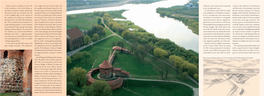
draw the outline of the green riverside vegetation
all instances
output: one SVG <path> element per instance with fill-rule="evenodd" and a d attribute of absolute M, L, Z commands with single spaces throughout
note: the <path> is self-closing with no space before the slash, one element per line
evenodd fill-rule
<path fill-rule="evenodd" d="M 199 35 L 199 3 L 198 5 L 197 1 L 190 1 L 188 4 L 193 4 L 194 7 L 187 7 L 187 4 L 183 5 L 183 6 L 176 5 L 178 6 L 173 6 L 169 8 L 158 8 L 157 7 L 156 12 L 160 14 L 161 17 L 167 16 L 168 17 L 176 19 L 182 21 L 186 26 L 187 24 L 188 28 L 192 30 L 195 34 Z"/>
<path fill-rule="evenodd" d="M 114 21 L 113 18 L 119 18 L 124 11 L 125 10 L 120 11 L 112 12 L 101 12 L 87 13 L 80 15 L 68 15 L 68 19 L 80 19 L 79 18 L 91 17 L 97 20 L 94 23 L 89 25 L 91 27 L 85 30 L 89 30 L 84 34 L 93 38 L 92 34 L 99 33 L 95 31 L 102 28 L 103 25 L 105 33 L 110 32 L 102 23 L 101 25 L 99 17 L 102 17 L 106 25 L 112 30 L 134 45 L 133 47 L 117 36 L 113 36 L 99 42 L 80 51 L 81 52 L 90 52 L 91 57 L 89 59 L 84 57 L 77 59 L 73 59 L 72 55 L 69 60 L 73 61 L 67 65 L 67 85 L 70 85 L 69 90 L 73 90 L 80 93 L 84 90 L 87 81 L 86 78 L 81 80 L 79 84 L 71 80 L 70 71 L 75 68 L 79 67 L 88 71 L 94 68 L 98 68 L 101 63 L 105 60 L 107 60 L 113 46 L 120 44 L 125 48 L 131 50 L 132 54 L 122 53 L 118 53 L 113 63 L 113 67 L 120 68 L 125 71 L 129 72 L 131 78 L 149 79 L 153 79 L 170 80 L 177 81 L 185 83 L 196 88 L 199 86 L 192 81 L 183 77 L 187 74 L 197 80 L 198 76 L 198 60 L 199 60 L 197 52 L 183 48 L 168 39 L 163 39 L 155 37 L 153 34 L 147 32 L 142 28 L 136 25 L 130 21 Z M 127 89 L 120 88 L 113 90 L 113 96 L 122 96 L 125 94 L 128 96 L 136 95 L 135 92 L 142 95 L 157 94 L 164 94 L 165 91 L 167 96 L 171 96 L 177 94 L 183 96 L 191 96 L 193 93 L 192 89 L 182 84 L 154 82 L 150 82 L 136 81 L 130 80 L 123 85 Z M 142 52 L 145 51 L 155 56 L 155 49 L 160 50 L 157 56 L 174 66 L 177 70 L 168 65 L 163 62 L 152 57 Z M 133 28 L 135 30 L 130 31 L 129 28 Z M 92 30 L 94 26 L 96 30 Z M 126 90 L 128 89 L 133 91 L 133 92 Z M 69 94 L 73 94 L 72 92 L 68 92 Z M 102 36 L 101 39 L 105 37 L 106 36 Z M 81 23 L 79 21 L 74 21 Z"/>

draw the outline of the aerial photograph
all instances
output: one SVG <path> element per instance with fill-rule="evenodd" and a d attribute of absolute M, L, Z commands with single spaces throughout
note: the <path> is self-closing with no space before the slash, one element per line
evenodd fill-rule
<path fill-rule="evenodd" d="M 67 95 L 70 96 L 199 96 L 199 52 L 198 45 L 199 41 L 199 11 L 199 0 L 67 0 L 67 86 Z"/>

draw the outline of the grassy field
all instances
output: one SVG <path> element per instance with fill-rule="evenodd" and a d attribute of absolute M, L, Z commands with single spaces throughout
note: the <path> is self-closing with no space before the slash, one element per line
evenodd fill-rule
<path fill-rule="evenodd" d="M 130 75 L 135 75 L 139 76 L 137 75 L 144 77 L 144 76 L 148 76 L 159 75 L 159 74 L 156 68 L 151 64 L 147 62 L 143 61 L 142 61 L 136 57 L 130 54 L 124 53 L 119 53 L 115 60 L 113 64 L 115 66 L 113 67 L 121 68 L 126 71 L 130 73 Z"/>
<path fill-rule="evenodd" d="M 176 70 L 165 64 L 157 60 L 154 60 L 152 57 L 148 56 L 143 60 L 141 60 L 133 55 L 131 54 L 123 53 L 119 53 L 113 63 L 113 66 L 117 68 L 122 68 L 122 70 L 129 72 L 131 78 L 154 79 L 161 79 L 161 76 L 159 70 L 163 70 L 167 68 L 169 70 L 169 74 L 167 80 L 180 81 L 188 84 L 192 86 L 197 88 L 198 86 L 190 80 L 188 79 L 180 79 Z M 149 95 L 153 94 L 153 96 L 173 96 L 177 95 L 184 96 L 190 96 L 193 94 L 192 90 L 188 87 L 184 85 L 179 84 L 151 82 L 135 81 L 131 80 L 133 81 L 126 82 L 124 86 L 130 90 L 131 90 L 142 95 Z M 101 63 L 105 60 L 107 60 L 111 50 L 112 50 L 112 42 L 122 41 L 123 40 L 116 36 L 113 36 L 109 38 L 93 45 L 82 50 L 80 51 L 90 51 L 92 55 L 90 59 L 86 61 L 83 57 L 80 64 L 79 61 L 75 60 L 71 61 L 74 63 L 67 65 L 67 73 L 69 73 L 69 71 L 75 67 L 81 67 L 86 70 L 87 70 L 87 72 L 91 69 L 94 63 L 94 68 L 98 68 Z M 114 96 L 121 96 L 125 95 L 128 96 L 132 96 L 137 95 L 132 92 L 126 90 L 122 88 L 121 88 L 114 90 Z M 117 21 L 118 23 L 126 25 L 130 28 L 132 28 L 136 29 L 140 28 L 139 26 L 132 24 L 133 25 L 129 25 L 127 24 L 132 22 L 128 21 Z M 85 20 L 87 16 L 85 17 L 80 17 L 72 19 L 73 21 L 67 21 L 67 23 L 72 22 L 78 22 L 82 25 L 82 22 L 86 22 Z M 86 84 L 86 79 L 83 79 L 80 86 L 76 86 L 75 91 L 80 92 L 81 92 L 81 90 L 82 86 Z M 144 32 L 132 31 L 138 34 L 147 34 L 147 32 Z M 106 30 L 106 36 L 113 34 L 108 30 Z M 124 42 L 125 44 L 124 48 L 130 49 L 128 44 Z M 111 14 L 121 14 L 122 10 L 115 13 L 114 12 Z M 97 24 L 97 20 L 95 16 L 92 20 L 95 20 L 94 24 Z M 87 21 L 87 25 L 89 23 L 91 27 L 92 22 Z M 112 17 L 118 17 L 118 15 L 114 16 Z M 77 26 L 81 29 L 82 29 L 79 25 Z M 74 19 L 79 19 L 77 20 L 74 21 Z M 84 25 L 83 28 L 85 27 Z M 88 30 L 90 29 L 85 29 Z"/>
<path fill-rule="evenodd" d="M 72 19 L 68 19 L 67 22 L 67 28 L 73 28 L 77 26 L 78 26 L 79 29 L 88 30 L 92 28 L 92 24 L 93 25 L 97 24 L 97 17 L 93 16 L 95 17 L 89 16 L 80 16 Z"/>
<path fill-rule="evenodd" d="M 7 93 L 0 93 L 0 96 L 15 96 L 19 93 L 14 92 L 11 92 Z"/>
<path fill-rule="evenodd" d="M 115 18 L 126 19 L 126 18 L 122 16 L 122 13 L 127 10 L 119 10 L 117 11 L 107 11 L 106 13 L 110 14 L 110 16 L 111 14 L 113 18 Z"/>
<path fill-rule="evenodd" d="M 113 96 L 124 96 L 122 95 L 126 94 L 126 96 L 133 96 L 137 95 L 134 93 L 140 94 L 140 95 L 149 96 L 192 96 L 193 92 L 192 89 L 184 85 L 175 83 L 165 82 L 147 81 L 140 81 L 130 80 L 126 80 L 124 86 L 126 88 L 130 90 L 132 90 L 131 91 L 128 91 L 123 88 L 119 88 L 119 89 L 113 91 Z"/>

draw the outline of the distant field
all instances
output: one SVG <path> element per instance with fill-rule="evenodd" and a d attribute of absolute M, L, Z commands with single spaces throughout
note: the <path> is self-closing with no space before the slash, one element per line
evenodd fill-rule
<path fill-rule="evenodd" d="M 79 17 L 77 17 L 72 19 L 68 19 L 67 22 L 67 28 L 73 28 L 77 26 L 78 26 L 79 29 L 88 30 L 92 28 L 92 24 L 93 25 L 97 24 L 97 18 L 94 16 L 95 17 L 81 16 Z"/>
<path fill-rule="evenodd" d="M 110 14 L 110 16 L 111 14 L 113 18 L 115 18 L 126 19 L 126 18 L 122 16 L 122 13 L 127 10 L 119 10 L 117 11 L 107 11 L 106 13 Z"/>

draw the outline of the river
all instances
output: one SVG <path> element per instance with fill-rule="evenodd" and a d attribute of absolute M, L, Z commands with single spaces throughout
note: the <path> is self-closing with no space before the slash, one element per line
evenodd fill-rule
<path fill-rule="evenodd" d="M 109 11 L 126 9 L 128 11 L 126 11 L 121 15 L 127 18 L 127 20 L 134 22 L 134 24 L 139 26 L 145 29 L 147 32 L 152 33 L 157 37 L 160 38 L 167 38 L 174 42 L 178 45 L 183 47 L 186 49 L 191 49 L 197 52 L 199 52 L 198 47 L 199 42 L 199 38 L 198 35 L 194 34 L 191 30 L 180 21 L 170 18 L 164 17 L 166 18 L 160 17 L 158 13 L 156 13 L 156 8 L 162 7 L 166 7 L 165 8 L 177 5 L 181 5 L 185 4 L 189 1 L 187 0 L 168 0 L 164 1 L 161 1 L 149 4 L 127 4 L 120 6 L 113 7 L 97 8 L 88 9 L 78 10 L 67 11 L 67 14 L 71 14 L 88 13 L 96 11 Z"/>

